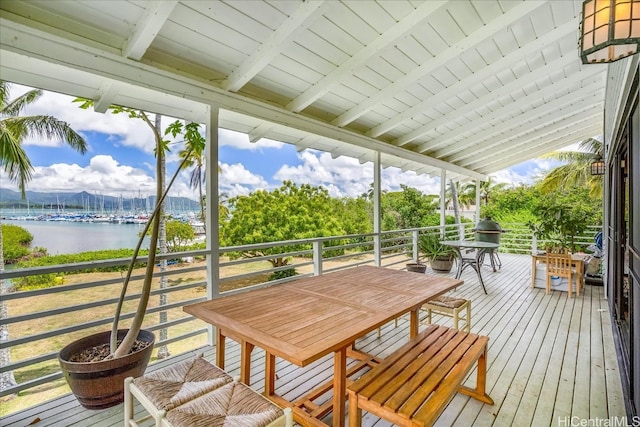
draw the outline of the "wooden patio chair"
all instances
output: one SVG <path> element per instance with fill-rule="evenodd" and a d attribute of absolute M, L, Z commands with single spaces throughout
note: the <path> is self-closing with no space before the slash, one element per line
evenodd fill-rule
<path fill-rule="evenodd" d="M 552 278 L 567 278 L 568 284 L 568 297 L 571 298 L 573 289 L 572 278 L 574 274 L 572 267 L 572 256 L 566 248 L 547 248 L 545 260 L 546 264 L 546 295 L 551 291 L 551 284 Z M 576 283 L 576 290 L 578 297 L 580 293 L 580 284 Z"/>

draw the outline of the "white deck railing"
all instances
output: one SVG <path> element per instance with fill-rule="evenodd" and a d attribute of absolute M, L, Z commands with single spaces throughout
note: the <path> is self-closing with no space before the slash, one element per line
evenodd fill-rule
<path fill-rule="evenodd" d="M 2 296 L 2 303 L 6 305 L 9 316 L 1 320 L 9 328 L 9 339 L 0 342 L 0 349 L 8 349 L 11 353 L 11 363 L 0 367 L 0 372 L 14 371 L 18 385 L 0 391 L 0 397 L 12 394 L 44 384 L 58 381 L 58 387 L 67 387 L 59 381 L 62 377 L 57 361 L 58 350 L 76 338 L 109 329 L 124 273 L 110 272 L 101 274 L 77 273 L 89 270 L 98 271 L 107 267 L 120 267 L 125 270 L 129 259 L 114 259 L 56 266 L 7 270 L 0 273 L 0 280 L 5 280 L 5 286 L 21 278 L 46 274 L 60 275 L 64 284 L 42 289 L 9 292 Z M 303 275 L 316 275 L 340 269 L 366 264 L 400 268 L 416 254 L 416 245 L 419 234 L 441 232 L 440 226 L 367 234 L 329 237 L 220 248 L 219 280 L 211 285 L 218 287 L 213 295 L 224 295 L 241 291 L 249 287 L 271 286 L 292 280 Z M 193 261 L 177 263 L 164 272 L 156 271 L 156 279 L 143 328 L 153 331 L 163 331 L 156 343 L 156 347 L 169 346 L 171 352 L 177 354 L 197 348 L 211 341 L 205 324 L 182 311 L 182 306 L 206 299 L 207 263 L 202 261 L 210 254 L 205 249 L 162 255 L 158 259 L 177 259 Z M 502 224 L 503 229 L 510 229 L 501 237 L 501 252 L 531 253 L 534 242 L 527 226 L 512 224 Z M 134 317 L 142 273 L 133 276 L 121 319 L 125 321 L 122 327 L 128 327 L 127 319 Z M 294 268 L 298 276 L 269 280 L 273 273 Z M 458 225 L 444 226 L 445 238 L 458 239 Z M 273 268 L 268 262 L 278 257 L 296 260 L 291 264 Z M 593 237 L 597 231 L 595 227 L 578 240 L 586 246 L 593 243 Z M 464 224 L 465 238 L 473 239 L 473 224 Z M 162 276 L 167 278 L 168 286 L 160 290 L 159 283 Z M 56 306 L 53 302 L 61 300 L 66 303 Z M 232 255 L 252 253 L 251 257 Z M 145 257 L 138 259 L 142 264 L 146 261 Z"/>

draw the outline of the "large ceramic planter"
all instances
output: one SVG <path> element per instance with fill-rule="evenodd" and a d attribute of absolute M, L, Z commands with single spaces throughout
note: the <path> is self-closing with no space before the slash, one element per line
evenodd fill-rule
<path fill-rule="evenodd" d="M 448 273 L 451 271 L 453 264 L 453 259 L 450 257 L 435 257 L 430 260 L 430 264 L 431 268 L 434 272 L 441 273 Z"/>
<path fill-rule="evenodd" d="M 123 402 L 124 390 L 124 379 L 129 376 L 134 377 L 140 376 L 144 373 L 151 355 L 155 338 L 154 334 L 148 331 L 141 330 L 137 339 L 151 343 L 143 349 L 119 358 L 95 362 L 80 363 L 67 361 L 71 356 L 91 347 L 108 343 L 110 338 L 111 332 L 103 332 L 80 339 L 69 344 L 60 351 L 58 358 L 63 374 L 72 391 L 82 406 L 88 409 L 101 409 L 110 407 Z M 126 335 L 127 330 L 118 330 L 118 341 Z"/>

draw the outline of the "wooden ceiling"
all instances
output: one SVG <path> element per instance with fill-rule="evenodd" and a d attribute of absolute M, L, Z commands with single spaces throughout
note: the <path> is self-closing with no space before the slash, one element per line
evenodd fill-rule
<path fill-rule="evenodd" d="M 438 176 L 446 168 L 447 177 L 485 179 L 489 174 L 602 133 L 607 65 L 582 65 L 577 51 L 581 1 L 447 0 L 261 1 L 257 0 L 203 1 L 199 0 L 0 1 L 0 79 L 96 100 L 98 111 L 113 103 L 206 123 L 210 106 L 220 107 L 220 126 L 248 134 L 252 142 L 264 137 L 294 144 L 300 149 L 312 148 L 371 162 L 378 152 L 384 165 Z"/>

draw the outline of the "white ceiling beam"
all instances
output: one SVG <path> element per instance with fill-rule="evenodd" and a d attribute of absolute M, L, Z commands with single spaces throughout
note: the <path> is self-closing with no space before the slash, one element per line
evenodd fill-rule
<path fill-rule="evenodd" d="M 208 83 L 128 59 L 118 55 L 45 32 L 0 17 L 0 51 L 12 52 L 29 57 L 31 61 L 37 60 L 60 65 L 91 74 L 152 90 L 161 94 L 187 99 L 209 105 L 215 104 L 223 108 L 329 138 L 405 159 L 415 162 L 453 171 L 477 179 L 486 179 L 485 175 L 453 164 L 383 142 L 349 130 L 340 128 L 316 119 L 290 112 L 283 108 L 221 89 Z"/>
<path fill-rule="evenodd" d="M 497 72 L 511 68 L 521 60 L 526 60 L 527 57 L 540 51 L 541 47 L 550 41 L 541 38 L 524 46 L 515 59 L 512 55 L 505 56 L 487 67 L 456 83 L 440 91 L 436 94 L 405 110 L 403 112 L 370 130 L 367 135 L 375 138 L 396 127 L 415 116 L 423 113 L 469 89 L 478 85 L 478 83 L 496 75 Z M 557 68 L 559 62 L 568 64 L 576 62 L 577 58 L 565 56 L 558 61 L 554 61 L 554 65 L 547 64 L 543 67 L 547 72 L 536 70 L 506 85 L 511 88 L 521 88 L 524 80 L 528 83 L 535 79 L 548 75 L 548 70 Z M 563 35 L 570 34 L 575 31 L 575 23 L 572 27 L 565 23 Z M 561 33 L 553 33 L 555 39 Z M 496 96 L 492 91 L 491 95 L 494 100 Z"/>
<path fill-rule="evenodd" d="M 231 73 L 225 81 L 223 81 L 222 86 L 225 90 L 236 92 L 254 77 L 290 44 L 297 36 L 303 32 L 319 17 L 331 6 L 330 2 L 312 0 L 308 0 L 300 3 L 297 9 L 259 46 L 235 69 Z"/>
<path fill-rule="evenodd" d="M 460 161 L 459 164 L 468 167 L 475 165 L 479 167 L 491 164 L 492 161 L 500 160 L 501 155 L 508 156 L 515 151 L 520 150 L 525 150 L 531 144 L 537 140 L 544 140 L 545 142 L 556 137 L 561 137 L 577 129 L 590 127 L 600 123 L 602 118 L 602 111 L 594 111 L 594 109 L 582 111 L 575 115 L 571 122 L 562 121 L 555 124 L 529 133 L 520 137 L 506 139 L 502 142 L 511 142 L 498 149 L 494 150 L 487 154 L 485 149 L 478 149 L 476 155 L 466 156 L 467 161 Z"/>
<path fill-rule="evenodd" d="M 574 63 L 575 59 L 568 56 L 564 56 L 528 74 L 525 78 L 516 80 L 456 109 L 456 115 L 460 117 L 475 111 L 496 100 L 522 90 L 523 86 L 527 85 L 540 79 L 548 79 L 549 73 Z M 607 71 L 597 67 L 583 67 L 579 73 L 573 74 L 559 81 L 547 86 L 531 95 L 539 96 L 539 98 L 552 96 L 559 92 L 559 86 L 563 90 L 574 85 L 576 81 L 590 78 L 597 76 L 605 77 Z M 445 115 L 400 137 L 394 141 L 396 145 L 402 146 L 452 121 L 449 115 Z M 418 146 L 417 151 L 421 152 L 438 148 L 438 145 L 430 140 Z M 517 105 L 518 99 L 513 104 Z"/>
<path fill-rule="evenodd" d="M 525 109 L 525 114 L 521 114 L 501 120 L 496 125 L 475 133 L 471 137 L 474 142 L 481 144 L 485 141 L 490 145 L 498 136 L 508 134 L 517 135 L 521 128 L 525 133 L 527 129 L 534 128 L 572 115 L 577 105 L 592 105 L 594 100 L 604 100 L 604 87 L 595 87 L 591 90 L 587 89 L 583 92 L 575 92 L 550 101 L 536 108 L 530 109 Z M 442 158 L 452 156 L 464 151 L 468 145 L 468 138 L 464 136 L 465 131 L 460 130 L 454 142 L 451 138 L 442 138 L 439 143 L 445 148 L 429 153 L 435 157 Z M 472 124 L 477 128 L 480 124 L 476 121 Z"/>
<path fill-rule="evenodd" d="M 310 148 L 314 146 L 320 139 L 317 135 L 313 135 L 309 134 L 300 139 L 299 141 L 295 142 L 296 150 L 298 152 L 300 152 L 308 148 Z"/>
<path fill-rule="evenodd" d="M 549 64 L 520 79 L 516 80 L 466 104 L 456 108 L 456 117 L 463 117 L 467 114 L 473 113 L 498 99 L 509 97 L 514 98 L 511 103 L 504 105 L 509 108 L 520 107 L 523 98 L 527 104 L 551 97 L 575 87 L 580 80 L 590 79 L 602 82 L 607 72 L 597 67 L 586 67 L 578 73 L 567 75 L 564 79 L 548 84 L 548 75 L 555 69 L 563 68 L 576 60 L 565 56 L 560 59 Z M 445 115 L 399 137 L 394 141 L 397 145 L 402 146 L 452 121 L 451 116 Z M 432 151 L 439 148 L 442 144 L 441 137 L 436 137 L 424 142 L 417 147 L 418 152 Z M 531 82 L 536 82 L 536 86 L 542 88 L 535 92 L 528 93 L 524 96 L 523 87 L 531 88 Z"/>
<path fill-rule="evenodd" d="M 115 84 L 111 81 L 105 81 L 101 86 L 99 90 L 99 96 L 94 100 L 94 111 L 100 113 L 105 113 L 108 109 L 114 102 L 114 99 L 118 96 L 118 91 Z"/>
<path fill-rule="evenodd" d="M 136 24 L 133 32 L 123 46 L 123 56 L 136 60 L 140 60 L 158 34 L 164 24 L 178 3 L 178 0 L 161 0 L 148 2 L 142 17 Z"/>
<path fill-rule="evenodd" d="M 602 115 L 602 103 L 598 103 L 582 108 L 567 112 L 562 115 L 559 114 L 555 120 L 547 117 L 544 121 L 534 122 L 529 126 L 525 126 L 518 132 L 512 132 L 508 135 L 502 138 L 497 137 L 489 143 L 485 143 L 481 142 L 465 149 L 448 158 L 448 160 L 457 164 L 473 164 L 476 159 L 483 156 L 489 158 L 512 150 L 516 147 L 508 142 L 513 141 L 517 141 L 521 139 L 530 139 L 543 135 L 553 135 L 570 127 L 573 127 L 587 119 Z"/>
<path fill-rule="evenodd" d="M 572 144 L 597 135 L 599 127 L 598 123 L 589 127 L 572 130 L 554 140 L 545 139 L 545 144 L 542 146 L 532 143 L 528 139 L 523 145 L 530 145 L 530 148 L 523 148 L 516 150 L 512 150 L 513 155 L 502 157 L 496 157 L 495 159 L 485 162 L 479 169 L 488 174 L 496 172 L 513 166 L 528 160 L 534 159 Z"/>
<path fill-rule="evenodd" d="M 515 20 L 526 16 L 545 3 L 541 1 L 526 1 L 509 10 L 505 14 L 485 25 L 482 29 L 471 34 L 432 59 L 415 68 L 385 88 L 377 92 L 358 105 L 345 112 L 332 121 L 332 124 L 343 127 L 352 122 L 379 104 L 392 97 L 397 93 L 403 91 L 409 86 L 459 56 L 461 52 L 474 47 L 484 40 L 491 37 L 497 33 L 505 30 L 505 27 Z M 573 24 L 573 31 L 575 32 L 577 19 Z"/>
<path fill-rule="evenodd" d="M 491 130 L 500 133 L 508 131 L 507 122 L 513 126 L 533 118 L 528 114 L 522 114 L 512 117 L 514 110 L 531 112 L 532 115 L 541 116 L 568 103 L 591 96 L 595 99 L 604 99 L 602 80 L 598 77 L 585 82 L 573 82 L 568 79 L 564 79 L 537 92 L 530 94 L 514 103 L 508 103 L 486 115 L 470 121 L 463 125 L 456 126 L 454 130 L 430 139 L 428 145 L 431 154 L 440 153 L 445 156 L 455 153 L 464 143 L 466 133 L 473 132 L 475 137 L 483 137 L 482 132 L 476 133 L 483 124 L 498 122 Z M 563 93 L 569 83 L 580 87 L 575 89 L 571 92 Z M 542 106 L 536 106 L 542 100 L 546 100 Z M 433 148 L 445 147 L 434 152 Z M 563 94 L 555 98 L 551 98 L 558 94 Z M 580 86 L 575 83 L 582 83 Z"/>
<path fill-rule="evenodd" d="M 250 131 L 248 133 L 249 140 L 251 143 L 255 143 L 267 135 L 270 131 L 276 127 L 273 123 L 269 122 L 263 122 Z"/>
<path fill-rule="evenodd" d="M 377 37 L 377 38 L 341 64 L 331 72 L 322 78 L 310 88 L 298 96 L 285 107 L 289 110 L 296 112 L 301 111 L 332 89 L 336 85 L 340 83 L 344 78 L 363 66 L 373 57 L 379 54 L 379 52 L 395 42 L 419 25 L 432 14 L 446 5 L 446 0 L 425 2 Z"/>

